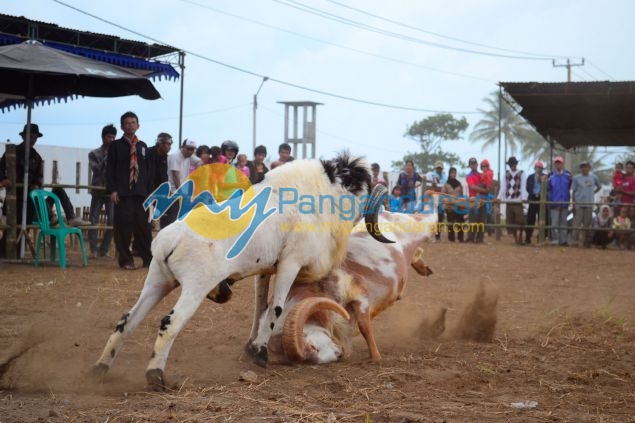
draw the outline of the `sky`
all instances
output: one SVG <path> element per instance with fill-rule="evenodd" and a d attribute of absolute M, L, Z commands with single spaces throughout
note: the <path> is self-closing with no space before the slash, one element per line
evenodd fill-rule
<path fill-rule="evenodd" d="M 566 68 L 558 66 L 568 59 L 577 64 L 584 58 L 586 64 L 572 68 L 572 81 L 632 80 L 635 60 L 632 50 L 635 29 L 631 21 L 635 13 L 635 1 L 619 0 L 604 2 L 584 0 L 478 0 L 393 0 L 145 0 L 94 2 L 71 0 L 2 0 L 0 12 L 56 24 L 62 27 L 113 35 L 132 40 L 164 43 L 185 50 L 183 137 L 211 146 L 232 138 L 250 158 L 253 151 L 253 97 L 265 76 L 272 78 L 263 84 L 258 94 L 256 142 L 267 146 L 270 160 L 277 159 L 277 147 L 284 139 L 284 107 L 279 101 L 318 101 L 316 121 L 317 157 L 330 158 L 345 148 L 390 171 L 391 163 L 408 153 L 420 151 L 417 142 L 403 136 L 410 124 L 438 113 L 450 112 L 457 118 L 465 116 L 470 125 L 462 140 L 445 142 L 442 149 L 458 154 L 465 163 L 469 157 L 488 158 L 496 170 L 498 149 L 481 150 L 481 144 L 468 141 L 469 135 L 481 116 L 477 109 L 485 107 L 482 99 L 498 89 L 498 82 L 564 82 L 567 77 Z M 101 128 L 111 122 L 118 127 L 121 114 L 131 109 L 140 116 L 139 138 L 152 145 L 158 132 L 168 132 L 178 139 L 180 82 L 164 80 L 154 82 L 163 98 L 152 102 L 136 97 L 109 99 L 82 98 L 64 103 L 35 107 L 32 117 L 44 134 L 38 144 L 91 147 L 99 147 Z M 0 113 L 0 139 L 17 142 L 26 118 L 25 108 Z M 536 158 L 519 157 L 526 169 Z"/>

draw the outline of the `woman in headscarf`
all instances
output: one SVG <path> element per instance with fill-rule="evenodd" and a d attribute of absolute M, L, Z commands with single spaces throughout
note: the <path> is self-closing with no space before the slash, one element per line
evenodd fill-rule
<path fill-rule="evenodd" d="M 464 222 L 464 216 L 457 213 L 454 209 L 454 204 L 444 206 L 447 218 L 448 234 L 448 239 L 451 243 L 455 241 L 455 233 L 453 229 L 455 223 L 459 225 Z M 448 178 L 442 190 L 443 193 L 454 197 L 458 195 L 463 195 L 463 189 L 461 183 L 456 179 L 457 169 L 453 167 L 450 168 Z M 458 233 L 458 241 L 462 243 L 464 240 L 464 236 L 463 231 L 459 230 Z"/>
<path fill-rule="evenodd" d="M 594 217 L 592 227 L 598 229 L 593 232 L 592 244 L 600 247 L 604 249 L 613 241 L 613 235 L 610 231 L 612 220 L 612 213 L 611 208 L 607 205 L 602 205 L 597 216 Z"/>

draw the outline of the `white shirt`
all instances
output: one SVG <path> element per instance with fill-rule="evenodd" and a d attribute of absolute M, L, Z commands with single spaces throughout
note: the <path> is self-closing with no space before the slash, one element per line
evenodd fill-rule
<path fill-rule="evenodd" d="M 179 176 L 180 184 L 184 183 L 190 173 L 190 170 L 197 168 L 202 164 L 202 160 L 193 154 L 189 157 L 185 158 L 180 150 L 168 156 L 168 178 L 170 185 L 170 193 L 173 194 L 179 187 L 175 186 L 173 171 L 178 172 Z"/>
<path fill-rule="evenodd" d="M 514 186 L 515 182 L 514 177 L 523 170 L 518 169 L 515 171 L 508 170 L 512 177 L 508 186 L 508 183 L 507 185 L 506 172 L 505 177 L 501 178 L 501 184 L 499 193 L 498 198 L 501 200 L 511 202 L 521 202 L 527 199 L 528 195 L 526 188 L 526 180 L 527 178 L 524 172 L 520 175 L 520 188 L 519 186 L 520 193 L 519 197 L 515 198 L 511 197 L 516 187 Z"/>

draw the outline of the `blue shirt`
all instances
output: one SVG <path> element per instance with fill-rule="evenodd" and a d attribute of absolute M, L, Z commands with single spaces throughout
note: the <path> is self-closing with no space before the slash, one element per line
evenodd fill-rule
<path fill-rule="evenodd" d="M 601 185 L 597 177 L 593 174 L 589 173 L 588 175 L 578 174 L 573 177 L 572 188 L 574 196 L 575 202 L 584 203 L 594 203 L 595 192 L 601 189 Z M 590 205 L 583 205 L 583 207 L 593 207 Z"/>
<path fill-rule="evenodd" d="M 570 198 L 570 190 L 572 182 L 572 178 L 570 172 L 564 169 L 560 175 L 556 170 L 550 174 L 548 181 L 548 202 L 556 202 L 560 204 L 549 204 L 549 208 L 568 208 Z"/>

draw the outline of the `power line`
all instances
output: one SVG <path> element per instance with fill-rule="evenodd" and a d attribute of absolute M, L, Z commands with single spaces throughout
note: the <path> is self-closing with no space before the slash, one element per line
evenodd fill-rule
<path fill-rule="evenodd" d="M 613 77 L 609 74 L 600 68 L 592 62 L 588 60 L 587 59 L 587 63 L 591 65 L 594 68 L 606 76 L 611 80 L 615 80 L 616 78 Z"/>
<path fill-rule="evenodd" d="M 533 60 L 538 61 L 553 60 L 553 57 L 538 57 L 518 56 L 480 51 L 458 47 L 427 41 L 417 38 L 379 28 L 346 18 L 305 5 L 292 0 L 271 0 L 277 3 L 289 7 L 314 15 L 371 32 L 390 37 L 419 44 L 427 45 L 444 49 L 467 53 L 501 58 L 525 60 Z"/>
<path fill-rule="evenodd" d="M 194 113 L 184 115 L 183 117 L 192 117 L 201 116 L 224 112 L 246 107 L 252 105 L 250 103 L 237 104 L 239 105 L 230 106 L 213 110 Z M 62 122 L 40 122 L 40 124 L 44 124 L 47 126 L 66 126 L 70 125 L 79 126 L 92 126 L 103 125 L 103 121 L 97 122 L 76 122 L 78 121 Z M 144 118 L 144 122 L 151 122 L 173 120 L 178 120 L 180 116 L 165 116 L 163 117 L 149 118 L 151 119 Z M 14 122 L 0 121 L 0 125 L 12 124 L 24 124 L 23 120 Z"/>
<path fill-rule="evenodd" d="M 493 83 L 497 83 L 495 80 L 487 79 L 482 77 L 444 70 L 407 61 L 378 54 L 342 45 L 289 30 L 265 23 L 218 9 L 213 7 L 190 0 L 179 0 L 214 12 L 220 14 L 275 30 L 293 35 L 298 37 L 333 46 L 346 50 L 389 61 L 441 73 Z"/>
<path fill-rule="evenodd" d="M 429 113 L 477 114 L 479 112 L 473 111 L 461 111 L 439 110 L 428 109 L 397 105 L 372 101 L 333 93 L 308 87 L 271 77 L 268 77 L 269 80 L 287 86 L 319 94 L 344 100 L 380 107 L 402 110 L 415 111 Z M 54 2 L 88 16 L 114 26 L 123 30 L 164 45 L 170 44 L 133 30 L 68 4 L 60 0 L 51 0 Z M 266 76 L 234 65 L 219 61 L 185 49 L 180 49 L 185 53 L 198 58 L 239 72 L 255 76 L 261 79 Z"/>
<path fill-rule="evenodd" d="M 491 49 L 500 51 L 544 58 L 566 58 L 567 56 L 534 53 L 497 47 L 446 35 L 431 31 L 418 27 L 384 17 L 344 4 L 334 0 L 325 0 L 338 6 L 355 11 L 359 13 L 397 25 L 420 32 L 442 38 L 467 44 Z"/>
<path fill-rule="evenodd" d="M 361 146 L 366 148 L 370 147 L 368 143 L 356 141 L 349 138 L 333 134 L 320 129 L 316 129 L 317 132 L 338 140 L 343 141 L 347 143 Z M 388 149 L 382 146 L 371 145 L 374 150 L 379 150 L 391 153 L 403 154 L 403 150 L 396 150 Z M 262 108 L 278 117 L 283 117 L 284 115 L 268 107 L 264 106 Z"/>
<path fill-rule="evenodd" d="M 582 72 L 587 75 L 587 76 L 591 78 L 591 81 L 595 80 L 596 81 L 601 79 L 597 77 L 593 74 L 588 71 L 582 67 L 580 69 L 581 73 Z"/>
<path fill-rule="evenodd" d="M 572 69 L 572 74 L 580 81 L 584 82 L 588 82 L 589 80 L 584 76 L 577 72 L 573 70 Z M 594 79 L 596 78 L 591 78 Z"/>

